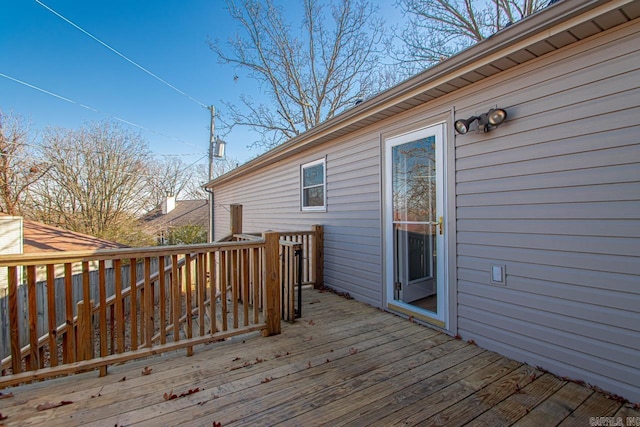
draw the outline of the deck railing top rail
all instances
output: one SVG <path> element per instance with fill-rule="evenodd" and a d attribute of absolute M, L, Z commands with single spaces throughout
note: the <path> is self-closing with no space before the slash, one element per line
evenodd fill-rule
<path fill-rule="evenodd" d="M 61 264 L 66 263 L 136 258 L 179 255 L 187 253 L 200 253 L 224 250 L 238 250 L 248 247 L 263 247 L 265 241 L 261 236 L 250 240 L 226 242 L 218 242 L 202 244 L 132 248 L 114 249 L 90 251 L 70 251 L 27 254 L 0 255 L 0 267 L 51 264 Z"/>

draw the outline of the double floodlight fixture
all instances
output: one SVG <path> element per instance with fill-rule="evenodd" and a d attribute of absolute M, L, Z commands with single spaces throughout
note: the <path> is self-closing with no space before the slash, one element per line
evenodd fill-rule
<path fill-rule="evenodd" d="M 215 140 L 214 150 L 213 153 L 213 157 L 218 158 L 223 158 L 225 154 L 225 152 L 226 142 L 218 137 Z"/>
<path fill-rule="evenodd" d="M 473 116 L 467 119 L 456 120 L 454 124 L 456 131 L 460 134 L 467 134 L 472 123 L 477 120 L 478 122 L 478 128 L 484 132 L 487 132 L 503 123 L 507 117 L 507 112 L 503 109 L 496 108 L 491 110 L 478 116 Z"/>

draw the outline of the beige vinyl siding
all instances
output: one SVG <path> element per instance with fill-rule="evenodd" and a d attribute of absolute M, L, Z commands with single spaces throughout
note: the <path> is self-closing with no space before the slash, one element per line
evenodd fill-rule
<path fill-rule="evenodd" d="M 235 181 L 215 188 L 215 236 L 220 238 L 229 233 L 229 214 L 227 210 L 230 203 L 243 204 L 243 232 L 261 232 L 268 229 L 284 231 L 289 230 L 309 229 L 314 224 L 321 224 L 325 226 L 324 249 L 325 262 L 324 276 L 325 284 L 338 290 L 350 293 L 353 297 L 377 306 L 382 304 L 380 278 L 382 274 L 381 241 L 379 138 L 375 133 L 342 139 L 293 157 Z M 326 212 L 302 212 L 300 208 L 300 165 L 325 157 L 327 203 Z"/>
<path fill-rule="evenodd" d="M 459 100 L 456 117 L 465 117 L 495 104 L 507 109 L 510 117 L 503 127 L 486 134 L 472 133 L 456 136 L 457 287 L 458 333 L 465 339 L 472 339 L 482 346 L 569 377 L 581 379 L 632 399 L 640 400 L 640 54 L 640 23 L 636 22 L 551 54 L 481 83 L 468 98 Z M 506 286 L 490 285 L 489 272 L 492 264 L 506 265 Z"/>

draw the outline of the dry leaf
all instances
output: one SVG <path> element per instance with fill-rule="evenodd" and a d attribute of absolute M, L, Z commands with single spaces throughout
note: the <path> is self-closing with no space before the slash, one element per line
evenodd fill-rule
<path fill-rule="evenodd" d="M 311 362 L 309 360 L 308 363 L 307 368 L 311 368 L 312 366 Z"/>
<path fill-rule="evenodd" d="M 0 399 L 4 399 L 14 397 L 13 393 L 11 392 L 5 394 L 0 392 Z"/>
<path fill-rule="evenodd" d="M 150 375 L 152 372 L 152 368 L 146 367 L 145 366 L 141 373 L 143 375 Z"/>
<path fill-rule="evenodd" d="M 177 398 L 178 396 L 175 394 L 173 394 L 172 390 L 168 393 L 165 392 L 163 396 L 166 402 L 167 401 L 172 400 Z"/>
<path fill-rule="evenodd" d="M 0 421 L 5 420 L 9 417 L 7 416 L 3 416 L 1 412 L 0 415 Z"/>
<path fill-rule="evenodd" d="M 267 383 L 273 380 L 275 378 L 273 377 L 265 377 L 264 380 L 261 381 L 262 384 Z"/>
<path fill-rule="evenodd" d="M 238 357 L 235 357 L 232 361 L 234 362 L 239 360 L 242 358 Z"/>
<path fill-rule="evenodd" d="M 200 388 L 196 388 L 194 389 L 190 389 L 186 392 L 181 393 L 178 397 L 183 397 L 196 393 L 200 391 Z"/>
<path fill-rule="evenodd" d="M 316 324 L 315 323 L 313 320 L 309 320 L 308 323 L 308 324 L 312 326 Z"/>
<path fill-rule="evenodd" d="M 126 376 L 124 377 L 123 377 L 117 382 L 122 382 L 126 381 Z"/>
<path fill-rule="evenodd" d="M 219 422 L 215 422 L 215 420 L 212 425 L 212 427 L 220 427 L 223 425 Z"/>
<path fill-rule="evenodd" d="M 349 352 L 351 355 L 355 355 L 358 351 L 358 349 L 356 348 L 351 348 L 350 347 Z"/>

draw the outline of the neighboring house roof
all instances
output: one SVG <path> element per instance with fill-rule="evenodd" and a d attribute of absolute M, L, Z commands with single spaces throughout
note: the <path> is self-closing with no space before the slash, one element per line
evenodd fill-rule
<path fill-rule="evenodd" d="M 640 3 L 636 1 L 584 0 L 563 0 L 521 20 L 471 47 L 443 61 L 398 85 L 387 90 L 330 119 L 210 182 L 205 186 L 213 189 L 216 185 L 230 181 L 305 150 L 367 127 L 372 124 L 404 112 L 487 78 L 493 75 L 604 31 L 640 16 Z"/>
<path fill-rule="evenodd" d="M 208 230 L 209 220 L 209 206 L 207 200 L 181 200 L 175 202 L 175 207 L 169 212 L 163 215 L 161 206 L 159 206 L 141 218 L 146 228 L 155 232 L 188 225 L 198 225 Z"/>
<path fill-rule="evenodd" d="M 63 229 L 37 222 L 24 219 L 23 224 L 23 240 L 24 238 L 23 251 L 26 254 L 45 252 L 70 251 L 77 251 L 111 249 L 124 248 L 128 246 L 114 242 L 81 233 Z"/>

